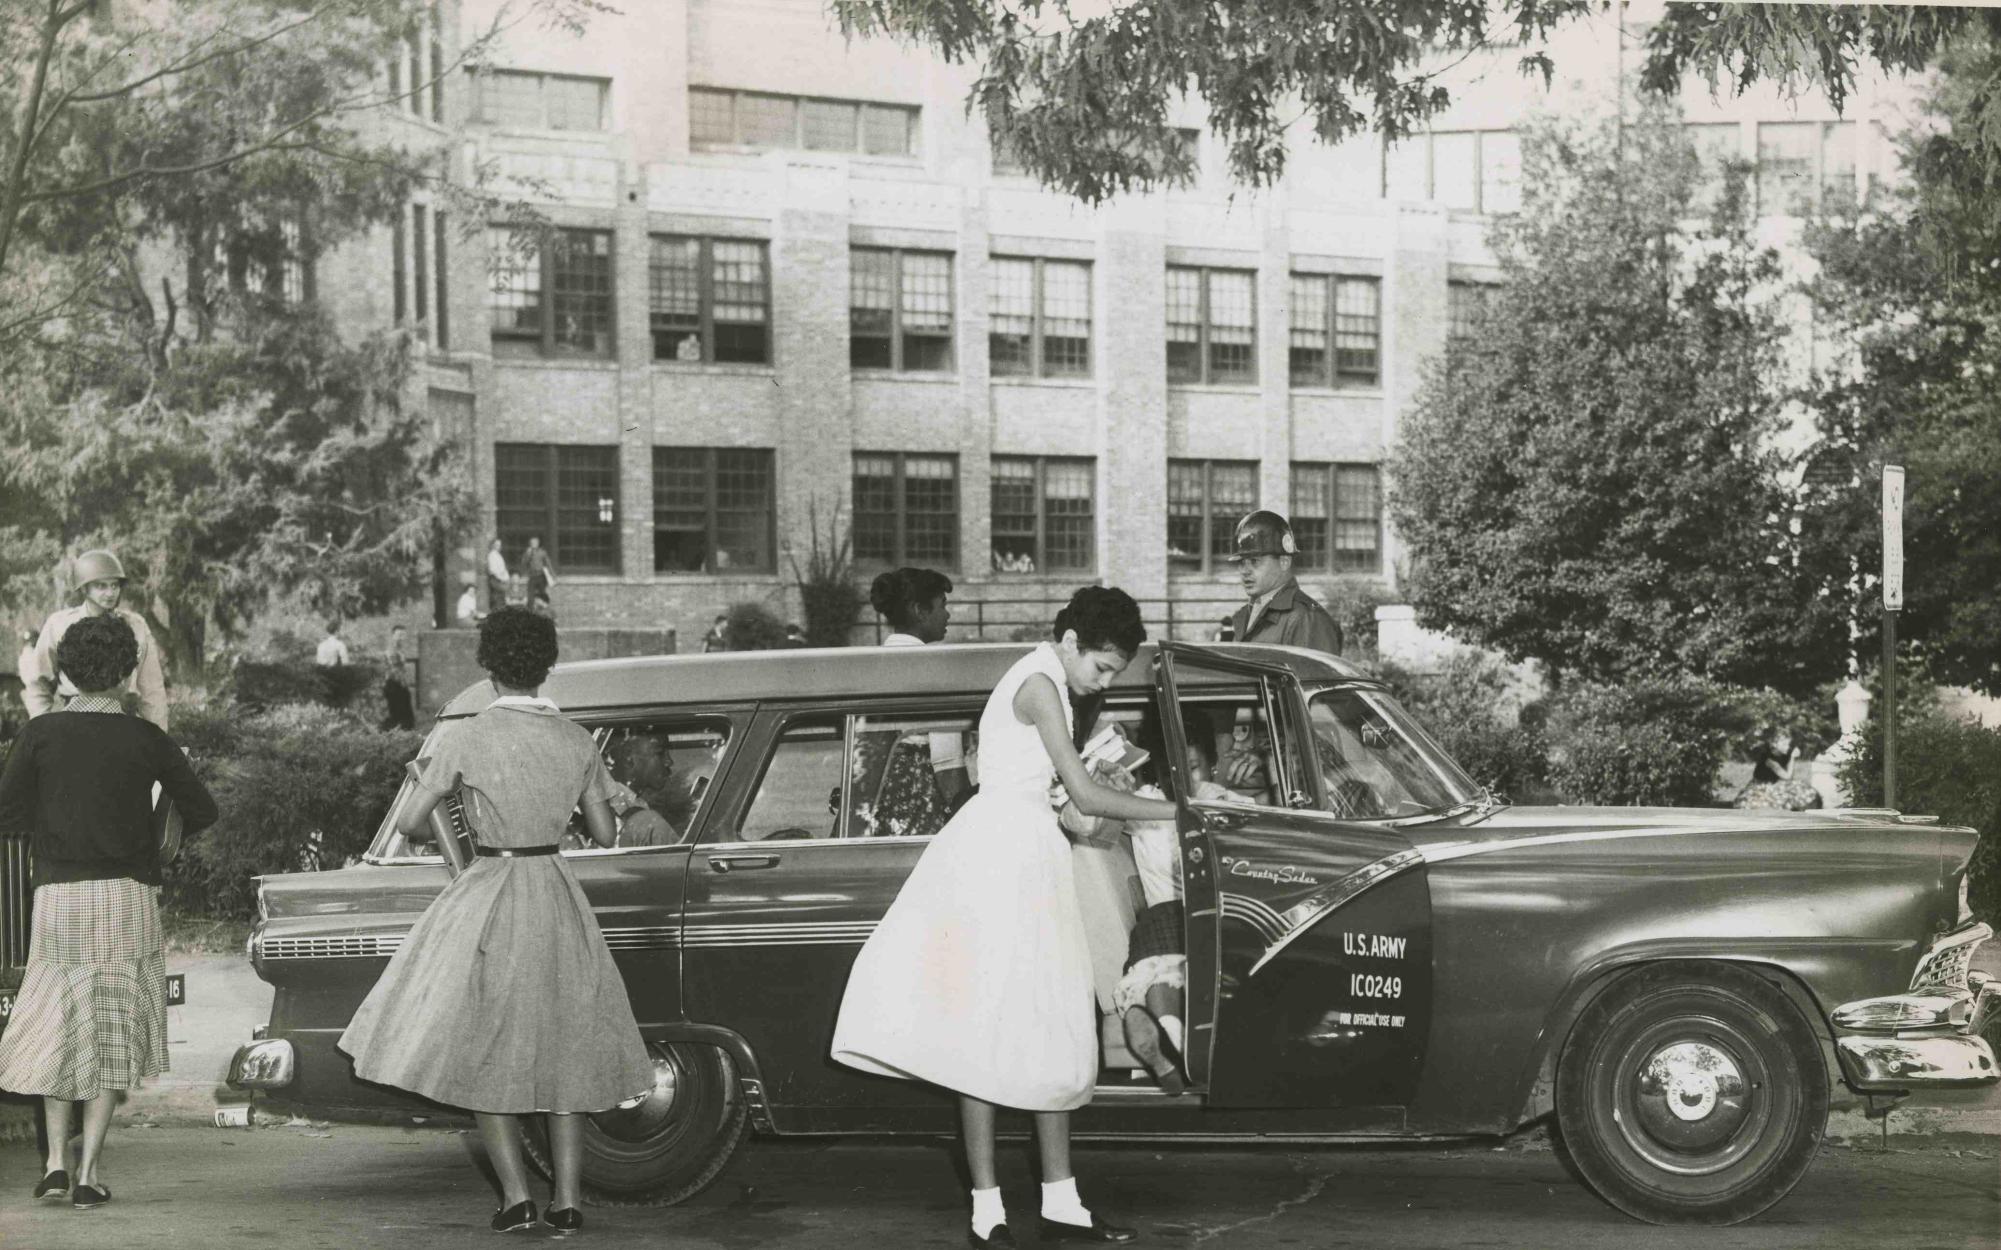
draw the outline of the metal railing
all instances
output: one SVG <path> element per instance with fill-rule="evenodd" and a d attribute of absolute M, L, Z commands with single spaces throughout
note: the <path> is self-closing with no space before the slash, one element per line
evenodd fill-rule
<path fill-rule="evenodd" d="M 1033 640 L 1045 637 L 1059 609 L 1069 600 L 1069 591 L 1050 590 L 1045 593 L 987 598 L 953 597 L 947 642 Z M 1204 585 L 1177 596 L 1136 599 L 1150 638 L 1183 641 L 1204 641 L 1215 639 L 1223 621 L 1245 603 L 1244 595 L 1230 587 Z M 878 617 L 855 625 L 850 632 L 849 645 L 879 644 L 892 630 Z"/>
<path fill-rule="evenodd" d="M 0 836 L 0 980 L 9 983 L 16 979 L 12 974 L 26 967 L 31 929 L 32 891 L 30 841 L 26 837 Z"/>

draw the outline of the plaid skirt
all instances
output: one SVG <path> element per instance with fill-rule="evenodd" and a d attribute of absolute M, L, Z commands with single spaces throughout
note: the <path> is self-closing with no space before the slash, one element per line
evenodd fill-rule
<path fill-rule="evenodd" d="M 133 1088 L 168 1069 L 164 946 L 155 888 L 126 878 L 50 884 L 37 887 L 28 964 L 13 1012 L 0 1036 L 0 1089 L 66 1099 L 89 1099 L 109 1091 Z"/>
<path fill-rule="evenodd" d="M 1184 903 L 1175 899 L 1149 907 L 1138 916 L 1130 934 L 1127 964 L 1128 970 L 1146 958 L 1182 954 L 1184 941 Z"/>

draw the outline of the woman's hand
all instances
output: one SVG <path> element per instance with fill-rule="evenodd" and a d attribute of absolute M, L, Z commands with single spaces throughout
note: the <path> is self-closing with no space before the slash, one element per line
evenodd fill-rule
<path fill-rule="evenodd" d="M 1102 816 L 1125 820 L 1167 820 L 1175 818 L 1177 808 L 1168 801 L 1143 799 L 1114 789 L 1099 781 L 1086 767 L 1071 738 L 1061 694 L 1047 674 L 1035 673 L 1026 678 L 1011 704 L 1018 722 L 1035 727 L 1058 775 L 1079 811 L 1087 816 Z"/>

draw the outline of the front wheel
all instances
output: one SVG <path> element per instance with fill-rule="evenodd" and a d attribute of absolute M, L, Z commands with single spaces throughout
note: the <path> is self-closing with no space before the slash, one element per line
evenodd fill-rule
<path fill-rule="evenodd" d="M 1824 1138 L 1830 1084 L 1817 1033 L 1780 990 L 1746 969 L 1726 964 L 1666 963 L 1624 975 L 1587 1008 L 1570 1033 L 1558 1060 L 1556 1109 L 1563 1140 L 1584 1179 L 1614 1206 L 1640 1219 L 1659 1224 L 1732 1224 L 1752 1218 L 1782 1199 L 1804 1175 Z"/>
<path fill-rule="evenodd" d="M 738 1089 L 735 1064 L 722 1048 L 695 1043 L 657 1042 L 647 1046 L 656 1071 L 653 1088 L 638 1106 L 589 1115 L 584 1129 L 581 1186 L 585 1201 L 595 1205 L 673 1205 L 698 1195 L 726 1169 L 748 1136 L 748 1109 Z M 533 1167 L 546 1178 L 552 1173 L 543 1116 L 525 1116 L 524 1151 Z"/>

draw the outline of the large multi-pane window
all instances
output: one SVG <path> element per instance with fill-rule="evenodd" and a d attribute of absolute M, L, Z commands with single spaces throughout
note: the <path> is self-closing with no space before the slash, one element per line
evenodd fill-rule
<path fill-rule="evenodd" d="M 508 70 L 489 70 L 476 75 L 476 121 L 510 128 L 576 131 L 606 131 L 609 127 L 609 79 Z"/>
<path fill-rule="evenodd" d="M 774 570 L 775 503 L 773 453 L 765 449 L 655 447 L 653 455 L 654 509 L 654 570 L 658 573 L 701 573 L 770 572 Z"/>
<path fill-rule="evenodd" d="M 1375 386 L 1380 374 L 1380 284 L 1373 278 L 1294 273 L 1290 281 L 1289 369 L 1292 387 Z"/>
<path fill-rule="evenodd" d="M 997 376 L 1084 377 L 1091 373 L 1091 269 L 1088 262 L 999 257 L 993 259 L 989 341 L 990 372 Z"/>
<path fill-rule="evenodd" d="M 1170 266 L 1166 270 L 1167 368 L 1169 383 L 1247 383 L 1256 381 L 1255 306 L 1255 274 L 1249 271 Z"/>
<path fill-rule="evenodd" d="M 392 273 L 394 318 L 399 325 L 410 321 L 429 344 L 442 350 L 449 346 L 446 213 L 423 204 L 411 204 L 392 223 Z"/>
<path fill-rule="evenodd" d="M 1233 553 L 1234 529 L 1238 520 L 1258 507 L 1258 480 L 1256 462 L 1189 460 L 1168 461 L 1167 522 L 1168 561 L 1171 572 L 1205 572 L 1223 568 Z"/>
<path fill-rule="evenodd" d="M 1056 458 L 995 456 L 991 463 L 991 506 L 992 566 L 995 571 L 1024 573 L 1087 572 L 1094 568 L 1095 462 L 1088 458 Z"/>
<path fill-rule="evenodd" d="M 1293 463 L 1292 468 L 1292 511 L 1290 522 L 1299 550 L 1293 563 L 1297 570 L 1339 573 L 1375 573 L 1381 570 L 1381 497 L 1379 465 L 1365 463 Z"/>
<path fill-rule="evenodd" d="M 1790 123 L 1759 123 L 1757 130 L 1758 152 L 1758 212 L 1767 215 L 1799 214 L 1852 202 L 1856 194 L 1856 125 L 1852 122 L 1794 122 Z"/>
<path fill-rule="evenodd" d="M 770 363 L 770 294 L 766 243 L 759 241 L 656 235 L 650 237 L 649 282 L 649 313 L 654 359 L 695 363 Z"/>
<path fill-rule="evenodd" d="M 1743 160 L 1741 148 L 1741 127 L 1734 123 L 1689 123 L 1683 128 L 1694 149 L 1698 165 L 1698 182 L 1692 207 L 1702 211 L 1710 211 L 1715 207 L 1726 184 L 1729 165 Z"/>
<path fill-rule="evenodd" d="M 1497 290 L 1493 283 L 1466 281 L 1450 281 L 1448 285 L 1448 344 L 1470 340 L 1478 331 Z"/>
<path fill-rule="evenodd" d="M 851 249 L 851 364 L 852 368 L 939 372 L 953 369 L 953 322 L 954 316 L 952 258 L 951 254 L 858 247 Z"/>
<path fill-rule="evenodd" d="M 856 561 L 871 564 L 958 567 L 958 465 L 954 455 L 883 452 L 856 452 L 853 463 L 853 548 Z"/>
<path fill-rule="evenodd" d="M 613 351 L 613 275 L 612 236 L 610 231 L 571 229 L 524 231 L 500 225 L 489 228 L 491 338 L 496 354 L 610 356 Z"/>
<path fill-rule="evenodd" d="M 1493 214 L 1513 213 L 1520 209 L 1521 151 L 1519 137 L 1508 131 L 1442 131 L 1413 135 L 1387 146 L 1384 158 L 1384 195 L 1391 200 L 1434 201 L 1449 208 Z"/>
<path fill-rule="evenodd" d="M 539 537 L 556 567 L 565 573 L 619 573 L 621 569 L 618 508 L 619 490 L 618 447 L 612 446 L 521 444 L 495 444 L 496 528 L 509 559 L 526 547 L 529 537 Z"/>
<path fill-rule="evenodd" d="M 906 105 L 801 97 L 778 94 L 695 87 L 689 89 L 690 139 L 696 148 L 739 147 L 839 152 L 906 157 L 917 155 L 920 109 Z"/>

